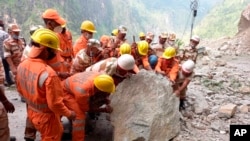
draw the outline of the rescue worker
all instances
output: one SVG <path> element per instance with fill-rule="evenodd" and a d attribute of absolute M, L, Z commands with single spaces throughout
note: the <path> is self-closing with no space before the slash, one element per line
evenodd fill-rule
<path fill-rule="evenodd" d="M 109 58 L 110 55 L 109 54 L 110 50 L 109 49 L 108 44 L 111 39 L 112 38 L 114 38 L 107 35 L 102 35 L 100 39 L 101 46 L 103 49 L 103 53 L 102 51 L 103 57 L 103 59 L 105 59 Z"/>
<path fill-rule="evenodd" d="M 67 65 L 68 67 L 67 72 L 70 72 L 70 70 L 72 62 L 73 56 L 74 56 L 73 51 L 73 45 L 71 32 L 66 28 L 66 24 L 62 26 L 64 27 L 63 28 L 61 33 L 58 33 L 58 36 L 60 40 L 60 48 L 62 51 L 63 52 L 59 52 L 61 56 L 64 60 L 64 61 Z"/>
<path fill-rule="evenodd" d="M 110 39 L 111 38 L 107 35 L 102 35 L 100 39 L 101 46 L 102 48 L 106 48 Z"/>
<path fill-rule="evenodd" d="M 42 18 L 44 22 L 46 28 L 52 31 L 57 34 L 62 32 L 63 28 L 61 26 L 66 24 L 66 22 L 58 13 L 55 9 L 46 9 L 42 14 Z M 46 62 L 57 74 L 61 80 L 65 79 L 66 78 L 70 75 L 67 71 L 67 65 L 62 57 L 61 58 L 60 52 L 54 51 L 55 52 L 50 52 L 50 54 Z M 24 139 L 27 141 L 34 141 L 36 137 L 36 130 L 34 126 L 28 117 L 26 120 L 25 135 Z M 33 34 L 37 29 L 37 28 L 30 30 L 30 34 Z M 40 26 L 38 26 L 39 27 L 38 29 L 43 28 Z"/>
<path fill-rule="evenodd" d="M 31 42 L 30 40 L 30 43 L 25 46 L 22 56 L 22 60 L 21 58 L 22 61 L 27 58 L 28 58 L 28 55 L 30 51 L 32 46 L 31 45 L 32 40 Z M 40 25 L 39 25 L 34 25 L 30 27 L 30 37 L 37 29 L 42 28 L 44 27 Z"/>
<path fill-rule="evenodd" d="M 72 109 L 77 112 L 76 113 L 76 118 L 73 122 L 72 141 L 84 141 L 85 133 L 85 126 L 86 112 L 102 112 L 111 113 L 113 110 L 111 106 L 109 104 L 109 98 L 108 100 L 109 95 L 115 91 L 115 85 L 113 79 L 109 75 L 103 74 L 96 72 L 80 72 L 82 73 L 77 73 L 69 77 L 65 80 L 64 80 L 62 84 L 65 97 L 65 101 L 66 105 L 68 105 L 70 109 Z M 100 108 L 103 104 L 106 104 L 106 107 Z"/>
<path fill-rule="evenodd" d="M 133 70 L 133 69 L 135 65 L 135 61 L 132 55 L 128 54 L 124 54 L 117 58 L 113 57 L 100 61 L 89 67 L 85 70 L 88 71 L 103 72 L 111 76 L 114 80 L 116 85 L 129 76 L 129 71 Z"/>
<path fill-rule="evenodd" d="M 146 37 L 146 39 L 145 39 L 148 43 L 151 47 L 151 44 L 154 39 L 154 34 L 151 32 L 147 32 Z"/>
<path fill-rule="evenodd" d="M 102 58 L 102 50 L 103 50 L 100 46 L 100 42 L 96 39 L 89 39 L 87 44 L 87 48 L 83 49 L 82 49 L 78 52 L 73 60 L 71 71 L 72 74 L 74 74 L 78 72 L 82 72 L 85 71 L 86 68 L 101 60 Z"/>
<path fill-rule="evenodd" d="M 168 39 L 166 43 L 167 46 L 171 46 L 176 48 L 177 49 L 175 45 L 176 38 L 176 34 L 174 33 L 170 33 Z"/>
<path fill-rule="evenodd" d="M 111 33 L 111 36 L 116 37 L 118 34 L 118 29 L 113 29 Z"/>
<path fill-rule="evenodd" d="M 152 42 L 154 38 L 154 34 L 151 32 L 147 32 L 146 37 L 146 39 L 145 39 L 148 43 L 149 45 L 148 56 L 155 54 L 154 50 L 152 48 Z"/>
<path fill-rule="evenodd" d="M 149 62 L 152 69 L 155 69 L 155 67 L 158 61 L 158 57 L 155 55 L 150 55 L 149 58 Z"/>
<path fill-rule="evenodd" d="M 19 35 L 21 30 L 20 29 L 18 25 L 13 23 L 9 25 L 10 36 L 6 40 L 5 39 L 3 43 L 4 49 L 4 57 L 9 65 L 11 71 L 14 76 L 14 78 L 17 72 L 17 66 L 20 64 L 23 51 L 25 47 L 23 41 L 19 39 Z"/>
<path fill-rule="evenodd" d="M 179 69 L 179 63 L 177 59 L 175 59 L 176 51 L 174 47 L 167 47 L 164 52 L 162 56 L 163 57 L 158 58 L 158 60 L 157 64 L 155 68 L 156 73 L 162 74 L 163 75 L 167 77 L 172 83 L 174 85 L 176 81 L 177 76 Z"/>
<path fill-rule="evenodd" d="M 183 63 L 185 61 L 189 60 L 189 59 L 194 61 L 196 63 L 197 58 L 198 54 L 198 52 L 197 48 L 196 48 L 200 41 L 200 40 L 199 36 L 195 35 L 193 35 L 188 46 L 184 47 L 184 49 L 180 50 L 180 56 L 179 54 L 180 60 L 180 62 Z"/>
<path fill-rule="evenodd" d="M 116 37 L 114 38 L 110 38 L 110 40 L 108 44 L 107 48 L 104 49 L 104 56 L 114 57 L 118 57 L 119 49 L 119 48 L 122 44 L 126 42 L 126 37 L 125 39 L 127 32 L 127 28 L 125 26 L 121 25 L 118 28 L 118 33 Z"/>
<path fill-rule="evenodd" d="M 159 40 L 158 44 L 153 45 L 152 48 L 154 51 L 156 56 L 157 55 L 159 57 L 161 57 L 163 53 L 166 48 L 165 44 L 167 40 L 168 36 L 168 33 L 164 32 L 160 34 L 162 35 L 159 36 Z"/>
<path fill-rule="evenodd" d="M 6 98 L 4 90 L 4 70 L 2 62 L 2 60 L 0 60 L 0 124 L 0 137 L 1 141 L 14 141 L 16 140 L 14 136 L 10 137 L 10 133 L 8 123 L 8 114 L 6 113 L 13 113 L 15 110 L 15 108 L 13 104 Z"/>
<path fill-rule="evenodd" d="M 60 50 L 59 45 L 59 39 L 57 35 L 53 31 L 46 29 L 37 29 L 31 37 L 32 41 L 32 46 L 31 50 L 29 54 L 29 58 L 24 60 L 18 67 L 17 71 L 16 82 L 17 88 L 20 93 L 25 99 L 28 106 L 27 110 L 28 118 L 35 127 L 41 134 L 42 141 L 52 140 L 56 141 L 60 141 L 63 130 L 60 120 L 61 115 L 68 117 L 70 119 L 75 119 L 76 115 L 74 111 L 69 110 L 63 103 L 63 93 L 61 85 L 60 80 L 56 73 L 46 62 L 52 54 L 55 54 L 55 51 Z"/>
<path fill-rule="evenodd" d="M 88 40 L 92 38 L 94 33 L 96 33 L 95 26 L 93 22 L 88 20 L 84 20 L 86 21 L 83 21 L 80 28 L 81 30 L 81 35 L 76 41 L 75 45 L 73 47 L 74 56 L 76 56 L 77 53 L 82 49 L 88 48 L 87 47 Z"/>
<path fill-rule="evenodd" d="M 5 33 L 5 28 L 4 23 L 1 19 L 0 21 L 0 27 L 3 29 L 0 29 L 0 53 L 3 66 L 4 67 L 5 79 L 6 82 L 5 83 L 6 86 L 10 86 L 14 84 L 13 80 L 12 80 L 9 72 L 10 70 L 9 65 L 4 57 L 4 49 L 3 44 L 4 40 L 8 38 L 9 36 L 9 35 L 6 31 Z"/>
<path fill-rule="evenodd" d="M 119 56 L 120 56 L 124 54 L 131 54 L 131 47 L 128 43 L 124 43 L 120 46 L 119 51 L 118 57 Z"/>
<path fill-rule="evenodd" d="M 185 109 L 184 101 L 186 100 L 186 95 L 187 87 L 192 79 L 194 75 L 194 71 L 193 71 L 195 67 L 195 63 L 191 60 L 189 60 L 185 61 L 181 66 L 181 69 L 179 70 L 175 85 L 174 92 L 174 94 L 180 98 L 180 109 Z"/>
<path fill-rule="evenodd" d="M 51 30 L 58 34 L 62 32 L 63 31 L 63 27 L 62 26 L 66 24 L 66 20 L 61 17 L 55 9 L 48 9 L 43 12 L 42 17 L 46 28 Z M 63 79 L 64 79 L 71 75 L 70 74 L 68 71 L 69 69 L 68 63 L 64 61 L 64 58 L 62 58 L 61 53 L 57 51 L 56 53 L 49 57 L 50 58 L 47 63 L 55 70 L 60 78 Z M 62 42 L 64 42 L 63 41 L 59 41 Z M 60 38 L 58 39 L 60 40 Z"/>
<path fill-rule="evenodd" d="M 140 31 L 139 36 L 140 41 L 142 41 L 146 39 L 146 37 L 144 33 L 142 31 L 141 33 Z"/>
<path fill-rule="evenodd" d="M 133 48 L 132 49 L 132 53 L 131 53 L 135 59 L 135 63 L 136 65 L 134 69 L 134 72 L 137 73 L 140 71 L 138 70 L 143 68 L 147 70 L 152 70 L 152 69 L 148 61 L 148 43 L 145 41 L 139 41 L 137 45 L 137 47 Z"/>

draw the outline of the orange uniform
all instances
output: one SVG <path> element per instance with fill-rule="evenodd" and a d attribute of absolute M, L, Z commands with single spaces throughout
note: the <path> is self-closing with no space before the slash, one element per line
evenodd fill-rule
<path fill-rule="evenodd" d="M 132 48 L 132 49 L 131 53 L 135 60 L 135 63 L 136 65 L 134 69 L 135 72 L 138 73 L 140 68 L 144 68 L 148 66 L 150 66 L 148 59 L 148 58 L 147 54 L 146 56 L 140 56 L 136 54 L 136 48 Z"/>
<path fill-rule="evenodd" d="M 72 36 L 70 31 L 66 30 L 65 33 L 62 33 L 58 34 L 58 36 L 60 40 L 60 47 L 62 51 L 63 52 L 59 52 L 61 56 L 67 64 L 69 66 L 67 70 L 65 71 L 70 72 L 70 67 L 72 63 L 72 59 L 74 55 L 73 52 Z"/>
<path fill-rule="evenodd" d="M 178 60 L 177 60 L 174 58 L 170 60 L 169 59 L 165 59 L 161 57 L 158 60 L 157 64 L 155 68 L 155 71 L 161 72 L 159 71 L 164 71 L 166 75 L 171 81 L 175 81 L 177 77 L 179 69 L 179 64 Z"/>
<path fill-rule="evenodd" d="M 118 57 L 119 53 L 119 48 L 122 44 L 126 42 L 126 40 L 123 41 L 118 39 L 117 37 L 110 37 L 109 41 L 107 45 L 107 47 L 105 47 L 103 53 L 105 55 L 103 55 L 105 59 L 111 57 Z"/>
<path fill-rule="evenodd" d="M 77 40 L 74 46 L 73 47 L 73 52 L 75 57 L 77 53 L 82 49 L 88 48 L 87 47 L 87 43 L 88 41 L 82 34 Z"/>
<path fill-rule="evenodd" d="M 60 49 L 63 51 L 59 53 L 62 55 L 60 56 L 67 57 L 71 57 L 73 56 L 73 52 L 72 37 L 71 32 L 67 30 L 65 33 L 62 33 L 58 34 L 58 36 L 60 40 Z"/>
<path fill-rule="evenodd" d="M 52 67 L 54 71 L 59 72 L 68 72 L 68 71 L 70 67 L 64 60 L 61 56 L 59 52 L 57 52 L 55 57 L 50 60 L 47 61 L 47 64 Z"/>
<path fill-rule="evenodd" d="M 84 135 L 85 121 L 86 115 L 85 117 L 85 112 L 89 111 L 89 103 L 90 97 L 94 95 L 94 84 L 93 82 L 95 77 L 99 75 L 101 73 L 93 72 L 82 72 L 74 75 L 68 78 L 62 82 L 64 94 L 64 99 L 66 106 L 76 112 L 76 120 L 73 121 L 73 132 L 72 130 L 73 137 L 72 141 L 84 141 Z"/>
<path fill-rule="evenodd" d="M 21 95 L 25 98 L 28 105 L 28 117 L 38 131 L 41 133 L 42 141 L 60 141 L 63 130 L 60 120 L 60 115 L 63 115 L 69 117 L 71 116 L 71 111 L 64 105 L 63 100 L 63 93 L 61 85 L 60 80 L 54 70 L 46 64 L 46 62 L 40 59 L 32 59 L 28 58 L 21 63 L 18 67 L 16 81 L 17 88 Z"/>

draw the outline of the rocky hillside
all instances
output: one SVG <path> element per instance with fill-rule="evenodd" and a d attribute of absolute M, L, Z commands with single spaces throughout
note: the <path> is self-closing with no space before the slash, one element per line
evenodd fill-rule
<path fill-rule="evenodd" d="M 190 17 L 190 1 L 176 0 L 157 0 L 153 1 L 147 0 L 128 0 L 126 1 L 114 0 L 45 0 L 41 1 L 29 0 L 0 0 L 0 18 L 4 18 L 8 24 L 9 23 L 15 21 L 22 26 L 22 33 L 25 37 L 29 37 L 27 31 L 32 24 L 43 24 L 43 23 L 40 17 L 42 12 L 47 8 L 56 8 L 64 18 L 67 19 L 69 29 L 73 32 L 73 36 L 79 36 L 79 27 L 82 21 L 88 19 L 93 21 L 96 25 L 98 33 L 95 35 L 98 37 L 103 34 L 108 34 L 115 28 L 122 24 L 126 25 L 129 30 L 128 40 L 132 40 L 132 35 L 138 35 L 139 32 L 143 31 L 145 32 L 150 30 L 158 34 L 162 30 L 169 31 L 174 31 L 181 34 L 184 30 L 186 24 Z M 222 0 L 211 1 L 209 0 L 202 0 L 199 4 L 198 14 L 196 22 L 200 21 L 216 3 Z"/>
<path fill-rule="evenodd" d="M 238 23 L 238 26 L 236 26 L 237 31 L 238 31 L 235 36 L 231 37 L 222 37 L 218 39 L 211 40 L 203 39 L 203 40 L 200 45 L 206 47 L 207 50 L 210 55 L 214 54 L 219 55 L 234 55 L 238 56 L 239 55 L 241 56 L 242 54 L 249 55 L 250 53 L 250 46 L 249 48 L 250 41 L 249 37 L 250 37 L 250 14 L 250 5 L 248 5 L 241 13 L 240 19 Z"/>
<path fill-rule="evenodd" d="M 247 4 L 250 3 L 250 0 L 224 0 L 223 2 L 219 3 L 203 18 L 201 22 L 199 22 L 195 28 L 195 33 L 199 35 L 203 38 L 212 39 L 217 39 L 224 36 L 231 37 L 233 37 L 238 31 L 237 26 L 239 22 L 239 18 L 243 9 L 245 9 Z"/>

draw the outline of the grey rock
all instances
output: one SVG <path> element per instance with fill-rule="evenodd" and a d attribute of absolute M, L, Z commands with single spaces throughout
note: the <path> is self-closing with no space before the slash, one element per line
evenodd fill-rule
<path fill-rule="evenodd" d="M 232 103 L 225 105 L 224 105 L 220 107 L 218 116 L 224 118 L 230 118 L 235 114 L 237 106 L 234 104 L 230 104 Z"/>
<path fill-rule="evenodd" d="M 240 100 L 240 104 L 250 106 L 250 101 L 248 100 Z"/>
<path fill-rule="evenodd" d="M 197 92 L 198 93 L 194 93 L 192 94 L 196 96 L 195 97 L 194 112 L 197 114 L 202 114 L 202 113 L 204 110 L 209 108 L 209 106 L 207 102 L 205 97 L 201 94 Z"/>
<path fill-rule="evenodd" d="M 180 131 L 180 120 L 179 103 L 179 99 L 174 95 L 170 82 L 165 78 L 152 72 L 142 70 L 137 74 L 125 80 L 117 86 L 117 91 L 112 95 L 111 102 L 111 106 L 115 108 L 111 116 L 111 121 L 114 127 L 114 141 L 128 141 L 140 139 L 147 140 L 157 140 L 162 141 L 169 140 L 176 136 Z"/>

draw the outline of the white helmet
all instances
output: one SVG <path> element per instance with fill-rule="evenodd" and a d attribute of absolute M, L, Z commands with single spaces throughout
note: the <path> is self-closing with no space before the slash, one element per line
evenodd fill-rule
<path fill-rule="evenodd" d="M 195 64 L 192 60 L 189 60 L 185 61 L 182 65 L 182 70 L 185 72 L 189 73 L 193 72 L 194 67 L 195 69 Z"/>
<path fill-rule="evenodd" d="M 95 47 L 100 50 L 102 51 L 103 49 L 101 47 L 100 41 L 96 39 L 92 38 L 88 40 L 87 46 L 90 47 Z"/>
<path fill-rule="evenodd" d="M 189 39 L 195 41 L 199 43 L 200 41 L 200 37 L 196 35 L 193 35 L 191 39 Z"/>
<path fill-rule="evenodd" d="M 134 68 L 135 62 L 134 57 L 132 55 L 128 54 L 124 54 L 122 55 L 118 58 L 117 63 L 119 66 L 120 67 L 125 70 L 132 70 Z"/>

